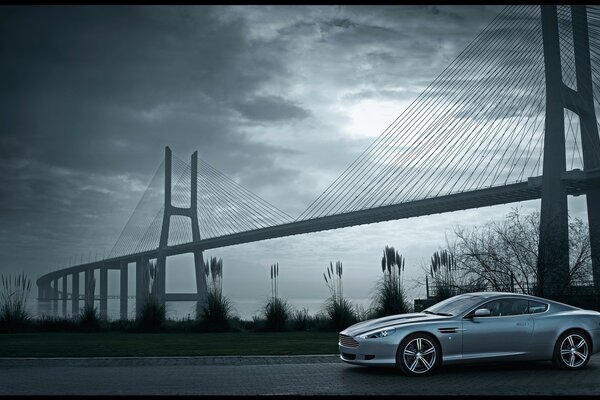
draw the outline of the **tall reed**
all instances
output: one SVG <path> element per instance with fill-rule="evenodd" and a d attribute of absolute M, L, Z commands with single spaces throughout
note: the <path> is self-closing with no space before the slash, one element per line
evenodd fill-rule
<path fill-rule="evenodd" d="M 271 265 L 270 271 L 271 281 L 271 297 L 267 302 L 263 310 L 266 320 L 266 330 L 271 331 L 282 331 L 286 330 L 286 325 L 291 315 L 291 310 L 286 300 L 279 298 L 279 291 L 278 287 L 279 279 L 279 265 L 277 263 Z"/>
<path fill-rule="evenodd" d="M 343 297 L 343 266 L 342 262 L 338 260 L 335 265 L 335 270 L 331 260 L 329 266 L 323 274 L 326 285 L 330 291 L 330 295 L 325 304 L 325 312 L 329 318 L 330 322 L 331 328 L 335 330 L 341 330 L 357 322 L 357 318 L 356 313 L 351 303 Z"/>
<path fill-rule="evenodd" d="M 409 306 L 403 286 L 403 275 L 405 264 L 405 258 L 392 247 L 386 246 L 383 252 L 383 256 L 381 261 L 381 265 L 383 276 L 378 282 L 376 286 L 372 302 L 372 306 L 375 316 L 381 317 L 390 315 L 406 313 L 409 312 Z"/>
<path fill-rule="evenodd" d="M 26 309 L 27 298 L 33 284 L 24 272 L 16 276 L 6 275 L 1 275 L 2 287 L 2 292 L 0 296 L 0 325 L 2 330 L 11 330 L 20 328 L 31 318 Z"/>
<path fill-rule="evenodd" d="M 143 271 L 142 280 L 145 293 L 145 298 L 136 322 L 138 330 L 145 332 L 157 332 L 162 330 L 166 319 L 166 309 L 164 303 L 160 302 L 158 295 L 158 288 L 159 272 L 156 263 L 152 261 L 148 261 L 144 263 L 142 271 Z"/>
<path fill-rule="evenodd" d="M 223 260 L 212 256 L 210 260 L 203 261 L 204 265 L 204 272 L 207 279 L 207 296 L 206 303 L 197 306 L 196 316 L 200 321 L 200 326 L 202 330 L 215 331 L 223 331 L 229 329 L 229 322 L 233 308 L 229 299 L 222 294 Z"/>
<path fill-rule="evenodd" d="M 454 275 L 457 270 L 457 265 L 453 254 L 444 249 L 444 250 L 435 252 L 432 256 L 430 263 L 430 272 L 432 279 L 432 283 L 435 289 L 434 292 L 434 298 L 440 301 L 456 295 L 458 293 Z"/>
<path fill-rule="evenodd" d="M 85 300 L 84 307 L 81 313 L 78 318 L 79 325 L 81 330 L 85 332 L 93 332 L 98 330 L 100 326 L 100 318 L 99 314 L 97 310 L 94 306 L 94 298 L 96 281 L 95 277 L 92 276 L 90 280 L 86 284 L 84 289 L 85 291 Z"/>

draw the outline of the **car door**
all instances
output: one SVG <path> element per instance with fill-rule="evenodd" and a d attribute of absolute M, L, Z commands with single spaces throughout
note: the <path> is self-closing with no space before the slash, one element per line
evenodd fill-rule
<path fill-rule="evenodd" d="M 533 332 L 533 319 L 528 313 L 528 300 L 520 298 L 501 298 L 489 302 L 476 308 L 488 308 L 491 312 L 490 316 L 480 317 L 473 317 L 474 309 L 463 318 L 463 358 L 513 357 L 526 355 L 530 350 Z"/>

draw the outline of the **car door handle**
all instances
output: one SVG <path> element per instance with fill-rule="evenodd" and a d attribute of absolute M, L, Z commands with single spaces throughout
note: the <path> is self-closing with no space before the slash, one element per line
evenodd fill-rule
<path fill-rule="evenodd" d="M 519 326 L 526 326 L 527 324 L 527 322 L 517 322 L 516 325 Z"/>

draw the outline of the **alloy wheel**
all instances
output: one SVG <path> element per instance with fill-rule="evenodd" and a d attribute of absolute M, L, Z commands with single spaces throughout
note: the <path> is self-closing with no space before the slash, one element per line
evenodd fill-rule
<path fill-rule="evenodd" d="M 415 374 L 421 374 L 429 372 L 436 364 L 436 349 L 433 343 L 427 339 L 422 337 L 417 337 L 409 342 L 402 351 L 402 359 L 408 370 Z"/>
<path fill-rule="evenodd" d="M 587 341 L 580 335 L 575 333 L 571 333 L 563 340 L 560 346 L 560 357 L 563 363 L 570 368 L 577 368 L 583 365 L 587 361 L 589 353 L 589 349 Z"/>

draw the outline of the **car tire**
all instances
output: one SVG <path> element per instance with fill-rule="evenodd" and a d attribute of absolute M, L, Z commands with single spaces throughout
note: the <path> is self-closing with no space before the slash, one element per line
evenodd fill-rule
<path fill-rule="evenodd" d="M 396 366 L 402 373 L 408 376 L 426 376 L 432 374 L 438 367 L 441 363 L 442 356 L 440 347 L 436 339 L 431 335 L 424 333 L 416 333 L 410 335 L 403 339 L 399 345 L 396 356 Z"/>
<path fill-rule="evenodd" d="M 588 363 L 591 357 L 592 348 L 591 347 L 591 343 L 587 335 L 578 330 L 571 330 L 563 333 L 558 339 L 554 347 L 553 360 L 554 365 L 565 370 L 579 370 L 585 367 Z"/>

